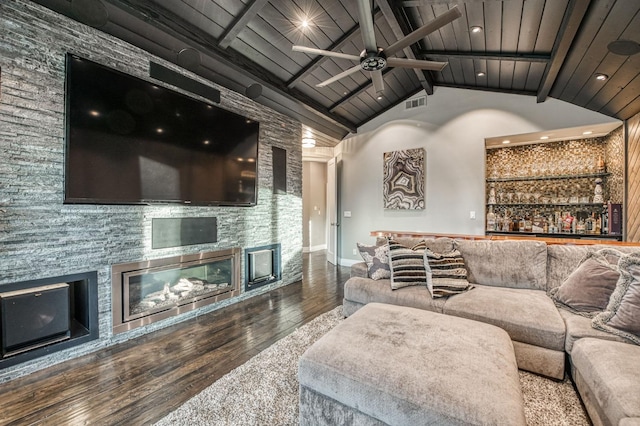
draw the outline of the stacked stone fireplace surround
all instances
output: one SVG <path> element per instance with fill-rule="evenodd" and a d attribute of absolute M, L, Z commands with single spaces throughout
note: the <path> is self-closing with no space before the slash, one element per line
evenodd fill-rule
<path fill-rule="evenodd" d="M 254 102 L 240 94 L 215 85 L 171 63 L 97 30 L 66 18 L 27 0 L 0 2 L 0 188 L 0 292 L 5 284 L 97 270 L 99 325 L 99 338 L 89 343 L 0 370 L 0 383 L 81 355 L 103 348 L 300 280 L 302 275 L 302 188 L 301 123 Z M 152 60 L 221 91 L 221 107 L 246 116 L 260 123 L 258 166 L 258 202 L 256 207 L 194 207 L 178 205 L 64 205 L 64 59 L 67 51 L 148 80 L 148 61 Z M 280 281 L 191 312 L 117 335 L 112 332 L 111 303 L 111 265 L 238 247 L 242 249 L 281 242 L 282 277 Z M 217 243 L 158 249 L 151 249 L 152 218 L 217 217 Z M 287 150 L 287 194 L 273 194 L 272 150 L 274 146 Z"/>

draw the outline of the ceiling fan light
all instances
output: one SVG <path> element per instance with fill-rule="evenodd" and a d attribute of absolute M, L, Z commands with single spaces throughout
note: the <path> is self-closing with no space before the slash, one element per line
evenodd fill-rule
<path fill-rule="evenodd" d="M 302 139 L 302 147 L 305 148 L 311 148 L 315 147 L 316 143 L 316 140 L 312 138 L 308 137 Z"/>

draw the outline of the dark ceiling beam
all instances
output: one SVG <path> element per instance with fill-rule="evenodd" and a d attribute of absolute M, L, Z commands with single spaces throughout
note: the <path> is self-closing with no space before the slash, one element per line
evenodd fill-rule
<path fill-rule="evenodd" d="M 444 87 L 462 89 L 481 91 L 500 93 L 515 94 L 529 96 L 536 96 L 536 92 L 534 91 L 508 89 L 476 86 L 465 85 L 461 85 L 445 83 L 437 83 L 437 87 Z"/>
<path fill-rule="evenodd" d="M 223 33 L 218 42 L 218 46 L 223 49 L 226 49 L 231 43 L 253 18 L 257 15 L 267 2 L 269 0 L 253 0 L 234 20 L 230 26 Z"/>
<path fill-rule="evenodd" d="M 504 60 L 526 62 L 537 62 L 546 63 L 551 60 L 551 55 L 533 54 L 506 53 L 500 52 L 470 52 L 448 51 L 424 51 L 424 50 L 419 53 L 420 58 L 433 57 L 444 57 L 464 59 L 485 60 Z"/>
<path fill-rule="evenodd" d="M 322 62 L 329 58 L 325 56 L 319 55 L 293 76 L 290 80 L 286 82 L 287 87 L 291 89 L 310 74 L 318 67 L 320 66 Z M 360 27 L 357 23 L 344 34 L 335 42 L 325 50 L 334 51 L 338 51 L 341 49 L 354 38 L 360 35 Z M 373 16 L 374 21 L 383 16 L 379 9 L 376 9 Z M 362 44 L 360 42 L 356 44 Z"/>
<path fill-rule="evenodd" d="M 207 33 L 194 27 L 180 17 L 151 0 L 109 0 L 110 3 L 129 14 L 169 35 L 215 60 L 225 67 L 230 68 L 239 75 L 261 85 L 289 103 L 294 103 L 317 116 L 329 121 L 349 132 L 355 132 L 355 124 L 343 117 L 330 113 L 326 107 L 300 91 L 287 89 L 282 80 L 267 70 L 239 54 L 232 49 L 222 49 L 218 47 L 217 40 Z M 259 98 L 259 103 L 265 103 L 264 95 Z M 280 102 L 276 99 L 271 99 L 272 103 L 267 106 Z M 191 70 L 199 74 L 199 70 Z"/>
<path fill-rule="evenodd" d="M 549 94 L 566 59 L 569 50 L 583 20 L 591 1 L 592 0 L 570 0 L 553 47 L 551 57 L 551 61 L 545 69 L 541 83 L 538 89 L 537 98 L 538 103 L 544 102 Z"/>
<path fill-rule="evenodd" d="M 398 17 L 391 6 L 389 0 L 377 0 L 377 3 L 397 40 L 401 39 L 411 32 L 408 23 Z M 414 72 L 418 80 L 425 91 L 429 95 L 433 94 L 433 81 L 428 71 L 413 69 Z M 417 52 L 413 50 L 416 48 L 412 45 L 402 50 L 408 59 L 416 59 Z"/>
<path fill-rule="evenodd" d="M 427 7 L 433 4 L 449 4 L 454 2 L 451 0 L 408 0 L 400 2 L 401 7 L 405 8 L 410 7 Z M 454 3 L 480 3 L 489 1 L 491 0 L 458 0 Z M 492 0 L 495 1 L 505 1 L 503 0 Z"/>
<path fill-rule="evenodd" d="M 372 82 L 370 78 L 366 83 L 364 83 L 330 106 L 329 106 L 328 110 L 332 113 L 343 104 L 347 103 L 361 94 L 367 90 L 372 86 Z M 390 73 L 394 72 L 398 68 L 387 68 L 382 71 L 383 77 Z"/>

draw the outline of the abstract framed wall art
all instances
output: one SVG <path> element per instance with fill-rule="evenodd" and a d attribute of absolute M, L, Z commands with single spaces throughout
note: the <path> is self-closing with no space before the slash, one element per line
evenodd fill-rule
<path fill-rule="evenodd" d="M 425 209 L 425 197 L 424 193 L 425 181 L 425 149 L 419 148 L 384 153 L 383 164 L 383 203 L 385 209 L 414 210 Z"/>

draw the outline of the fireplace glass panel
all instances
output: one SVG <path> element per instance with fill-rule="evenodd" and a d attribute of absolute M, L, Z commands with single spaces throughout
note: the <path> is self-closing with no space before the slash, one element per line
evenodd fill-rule
<path fill-rule="evenodd" d="M 196 262 L 183 264 L 178 267 L 163 267 L 140 270 L 124 274 L 124 316 L 127 321 L 179 306 L 221 293 L 232 290 L 233 259 L 225 259 L 206 263 Z"/>

